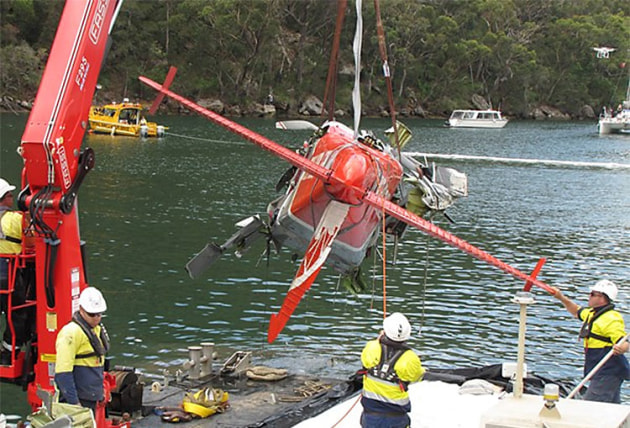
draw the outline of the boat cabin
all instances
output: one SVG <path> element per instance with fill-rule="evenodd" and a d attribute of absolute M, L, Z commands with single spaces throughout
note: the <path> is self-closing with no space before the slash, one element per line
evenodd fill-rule
<path fill-rule="evenodd" d="M 153 122 L 147 122 L 142 113 L 143 108 L 141 104 L 137 103 L 131 103 L 125 98 L 122 103 L 118 104 L 114 103 L 102 106 L 92 106 L 89 115 L 90 132 L 95 133 L 126 136 L 143 137 L 161 137 L 165 134 L 166 127 L 160 126 Z"/>
<path fill-rule="evenodd" d="M 454 110 L 446 124 L 447 126 L 454 127 L 486 128 L 503 128 L 507 123 L 507 119 L 503 118 L 500 111 L 494 110 Z"/>
<path fill-rule="evenodd" d="M 489 111 L 467 110 L 456 110 L 452 112 L 451 118 L 458 119 L 483 120 L 502 120 L 500 113 L 497 111 Z"/>

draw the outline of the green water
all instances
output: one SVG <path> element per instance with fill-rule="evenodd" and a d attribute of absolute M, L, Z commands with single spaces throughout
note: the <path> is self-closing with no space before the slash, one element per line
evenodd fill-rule
<path fill-rule="evenodd" d="M 103 136 L 87 136 L 84 144 L 96 151 L 96 165 L 79 192 L 81 234 L 87 245 L 89 283 L 103 289 L 109 308 L 104 319 L 111 336 L 113 363 L 136 367 L 151 374 L 167 368 L 173 373 L 185 359 L 187 346 L 213 340 L 222 360 L 237 350 L 253 350 L 255 359 L 296 370 L 345 377 L 358 368 L 359 355 L 364 342 L 376 334 L 382 316 L 381 261 L 373 290 L 354 297 L 338 287 L 336 274 L 325 268 L 274 345 L 265 343 L 269 314 L 277 311 L 297 267 L 287 249 L 269 260 L 260 257 L 265 245 L 261 242 L 240 259 L 228 253 L 200 279 L 191 280 L 184 269 L 185 262 L 210 240 L 222 243 L 233 233 L 235 222 L 253 213 L 265 213 L 267 203 L 276 196 L 274 184 L 288 166 L 268 153 L 197 117 L 159 117 L 157 121 L 169 126 L 171 134 L 159 141 Z M 618 309 L 628 314 L 630 262 L 630 168 L 550 167 L 484 161 L 439 161 L 468 173 L 470 195 L 448 211 L 456 224 L 437 218 L 435 223 L 526 272 L 531 271 L 540 256 L 549 259 L 539 277 L 583 302 L 588 285 L 605 274 L 621 286 Z M 387 267 L 387 309 L 406 313 L 414 325 L 414 337 L 411 342 L 429 368 L 487 364 L 516 359 L 518 308 L 510 299 L 524 284 L 417 231 L 408 231 L 398 251 L 397 262 Z M 406 151 L 501 157 L 630 164 L 630 136 L 598 137 L 595 123 L 513 122 L 501 130 L 459 130 L 442 128 L 442 121 L 406 120 L 415 136 Z M 528 309 L 527 361 L 530 371 L 553 378 L 580 380 L 582 353 L 577 337 L 579 326 L 555 300 L 536 289 L 536 303 Z M 0 175 L 15 183 L 20 180 L 21 160 L 16 153 L 27 116 L 0 115 Z M 241 120 L 255 131 L 295 149 L 308 134 L 276 131 L 272 120 Z M 3 413 L 25 413 L 24 395 L 18 387 L 1 383 L 0 408 Z M 385 120 L 367 120 L 362 126 L 380 132 L 390 124 Z M 630 402 L 628 383 L 623 390 L 625 402 Z"/>

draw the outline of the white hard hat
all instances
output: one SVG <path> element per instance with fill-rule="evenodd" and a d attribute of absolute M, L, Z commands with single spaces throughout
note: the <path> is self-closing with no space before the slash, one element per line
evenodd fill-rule
<path fill-rule="evenodd" d="M 91 313 L 101 313 L 107 310 L 107 306 L 105 300 L 101 292 L 97 289 L 93 287 L 86 287 L 81 293 L 79 300 L 80 305 L 86 312 Z"/>
<path fill-rule="evenodd" d="M 618 288 L 612 281 L 605 279 L 598 281 L 594 286 L 590 287 L 591 292 L 592 291 L 600 292 L 606 295 L 611 301 L 615 301 L 617 297 L 618 292 Z"/>
<path fill-rule="evenodd" d="M 383 329 L 387 337 L 392 340 L 397 342 L 401 342 L 405 341 L 410 337 L 411 331 L 411 326 L 407 318 L 402 313 L 396 312 L 392 314 L 383 320 Z"/>
<path fill-rule="evenodd" d="M 8 192 L 15 190 L 16 186 L 11 185 L 5 180 L 1 178 L 0 179 L 0 199 L 2 199 L 6 194 Z"/>

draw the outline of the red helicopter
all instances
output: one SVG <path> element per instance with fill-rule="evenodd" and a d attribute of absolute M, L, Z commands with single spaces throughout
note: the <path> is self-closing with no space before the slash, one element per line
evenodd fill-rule
<path fill-rule="evenodd" d="M 267 338 L 271 344 L 281 331 L 326 262 L 342 274 L 343 281 L 352 289 L 361 289 L 360 264 L 376 243 L 383 221 L 383 232 L 398 239 L 410 225 L 526 281 L 526 290 L 535 284 L 553 293 L 553 289 L 535 278 L 545 259 L 540 261 L 530 277 L 424 219 L 422 215 L 431 211 L 444 211 L 459 197 L 467 195 L 467 180 L 464 174 L 449 168 L 424 166 L 414 159 L 401 153 L 401 149 L 411 136 L 408 129 L 396 121 L 391 82 L 378 0 L 374 2 L 379 46 L 387 88 L 392 126 L 388 133 L 391 145 L 383 142 L 370 133 L 358 130 L 360 111 L 359 71 L 362 21 L 358 10 L 355 38 L 355 87 L 353 93 L 354 131 L 333 119 L 334 97 L 327 96 L 335 89 L 341 24 L 344 19 L 346 0 L 340 0 L 324 101 L 330 100 L 328 120 L 318 127 L 305 121 L 292 121 L 276 124 L 281 129 L 311 129 L 315 132 L 299 152 L 295 152 L 264 137 L 169 90 L 177 69 L 171 66 L 163 86 L 144 76 L 139 77 L 140 81 L 160 92 L 149 112 L 154 113 L 166 96 L 292 164 L 276 186 L 277 190 L 288 187 L 283 195 L 270 203 L 267 210 L 268 220 L 263 221 L 259 216 L 252 216 L 238 223 L 240 230 L 221 246 L 211 242 L 185 266 L 192 278 L 197 277 L 229 248 L 236 246 L 238 252 L 246 251 L 254 240 L 263 236 L 277 248 L 282 244 L 304 255 L 279 312 L 271 316 Z"/>
<path fill-rule="evenodd" d="M 245 249 L 261 234 L 267 234 L 272 242 L 285 245 L 305 253 L 280 310 L 271 316 L 267 340 L 272 343 L 284 327 L 305 293 L 310 288 L 327 259 L 338 271 L 353 275 L 378 235 L 382 219 L 386 216 L 387 230 L 393 234 L 400 233 L 399 225 L 410 225 L 505 271 L 525 281 L 528 289 L 534 284 L 553 294 L 553 289 L 534 278 L 540 265 L 531 276 L 524 273 L 444 230 L 404 207 L 399 189 L 404 173 L 403 164 L 410 162 L 407 157 L 400 163 L 384 144 L 370 134 L 354 135 L 353 131 L 339 122 L 327 121 L 315 133 L 306 146 L 303 154 L 297 153 L 271 140 L 193 102 L 168 89 L 177 69 L 171 67 L 163 86 L 144 76 L 138 77 L 142 82 L 160 92 L 151 109 L 157 108 L 165 95 L 193 111 L 287 161 L 294 167 L 280 182 L 288 185 L 287 192 L 268 206 L 269 222 L 265 223 L 259 217 L 251 217 L 239 223 L 241 230 L 222 245 L 209 244 L 187 264 L 190 275 L 196 277 L 230 247 Z M 421 170 L 416 161 L 412 169 Z"/>
<path fill-rule="evenodd" d="M 252 216 L 238 223 L 240 230 L 221 246 L 211 242 L 185 266 L 192 278 L 197 277 L 228 249 L 235 246 L 239 252 L 246 251 L 253 241 L 263 236 L 277 248 L 282 245 L 305 254 L 279 312 L 271 316 L 268 332 L 268 341 L 273 343 L 326 262 L 342 274 L 343 281 L 352 289 L 361 289 L 360 264 L 376 243 L 383 222 L 383 231 L 397 241 L 409 225 L 457 247 L 522 279 L 550 289 L 533 278 L 537 271 L 530 277 L 427 221 L 421 215 L 431 211 L 444 211 L 458 198 L 467 194 L 466 175 L 450 168 L 428 167 L 401 153 L 401 149 L 410 138 L 409 130 L 395 120 L 391 84 L 378 1 L 375 1 L 379 44 L 388 91 L 392 126 L 388 133 L 391 145 L 383 142 L 370 133 L 358 130 L 360 115 L 360 100 L 358 78 L 353 93 L 354 131 L 333 119 L 334 97 L 330 97 L 329 119 L 319 127 L 305 121 L 292 121 L 276 124 L 279 129 L 311 129 L 315 132 L 298 153 L 276 143 L 169 90 L 177 69 L 171 66 L 163 86 L 142 75 L 140 81 L 160 92 L 149 112 L 154 113 L 166 95 L 195 112 L 288 161 L 292 166 L 278 182 L 277 190 L 288 187 L 283 195 L 270 203 L 267 210 L 268 219 L 263 221 L 259 216 Z M 326 105 L 329 88 L 335 88 L 340 28 L 345 10 L 345 0 L 338 1 L 338 16 L 324 99 Z M 356 32 L 354 46 L 361 46 L 361 31 Z M 355 66 L 360 63 L 360 55 L 355 50 Z M 358 15 L 357 28 L 362 25 Z"/>

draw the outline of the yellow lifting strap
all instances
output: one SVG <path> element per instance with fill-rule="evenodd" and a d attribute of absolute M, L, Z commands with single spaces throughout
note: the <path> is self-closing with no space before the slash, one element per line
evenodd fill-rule
<path fill-rule="evenodd" d="M 230 395 L 225 391 L 209 387 L 206 387 L 194 393 L 189 392 L 185 394 L 182 404 L 183 410 L 197 417 L 204 418 L 208 417 L 216 413 L 223 413 L 229 406 L 228 400 Z"/>

